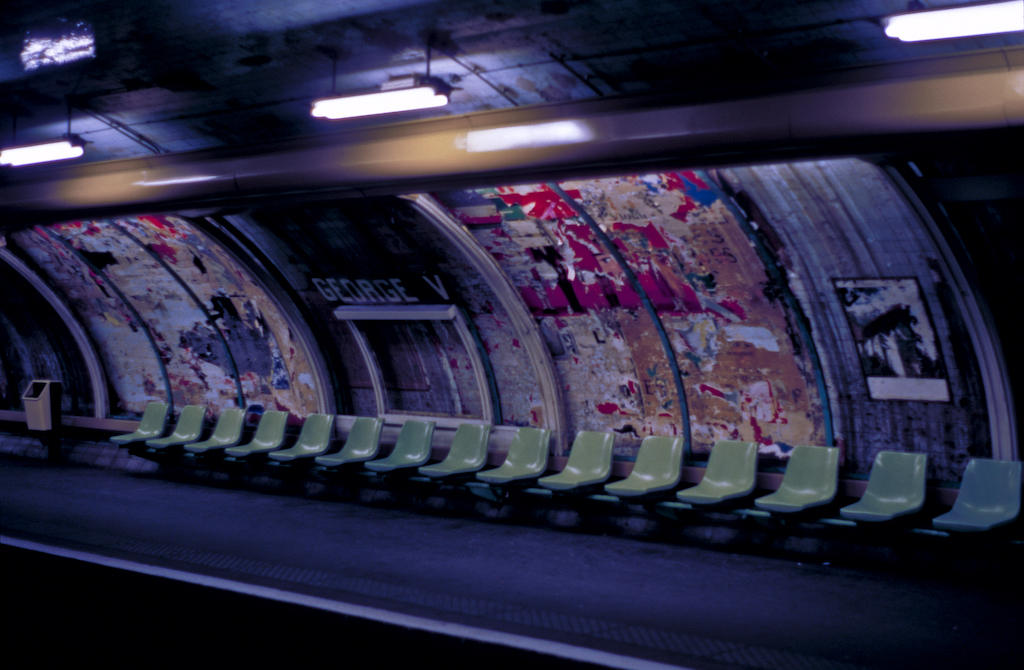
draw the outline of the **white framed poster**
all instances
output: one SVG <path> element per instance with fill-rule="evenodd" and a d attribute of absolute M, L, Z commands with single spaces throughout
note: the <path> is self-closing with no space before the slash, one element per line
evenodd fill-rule
<path fill-rule="evenodd" d="M 898 400 L 936 402 L 949 402 L 950 392 L 933 322 L 922 297 L 920 286 L 915 278 L 863 278 L 859 279 L 834 279 L 833 283 L 842 304 L 856 344 L 862 370 L 865 376 L 870 397 L 876 400 Z"/>

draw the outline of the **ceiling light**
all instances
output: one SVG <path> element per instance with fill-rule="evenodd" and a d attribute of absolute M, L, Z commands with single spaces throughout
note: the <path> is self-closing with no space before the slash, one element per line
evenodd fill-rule
<path fill-rule="evenodd" d="M 427 77 L 404 78 L 398 88 L 393 84 L 385 84 L 379 92 L 328 98 L 318 100 L 313 103 L 311 115 L 319 118 L 340 119 L 432 108 L 446 105 L 449 101 L 450 88 L 439 80 Z"/>
<path fill-rule="evenodd" d="M 882 24 L 887 36 L 907 42 L 963 37 L 1020 31 L 1024 31 L 1024 0 L 1013 0 L 1001 2 L 920 11 L 890 16 L 883 19 Z"/>
<path fill-rule="evenodd" d="M 160 180 L 148 181 L 145 179 L 131 183 L 134 185 L 149 187 L 184 184 L 204 182 L 217 179 L 216 175 L 198 175 L 186 177 L 171 178 Z"/>
<path fill-rule="evenodd" d="M 68 63 L 95 56 L 95 40 L 91 26 L 83 21 L 71 23 L 64 19 L 58 19 L 54 25 L 29 31 L 24 40 L 20 58 L 25 71 L 32 71 L 44 66 Z"/>
<path fill-rule="evenodd" d="M 585 122 L 573 120 L 561 121 L 469 131 L 459 143 L 468 153 L 474 153 L 520 149 L 539 148 L 588 142 L 594 139 L 594 132 Z"/>
<path fill-rule="evenodd" d="M 81 157 L 84 152 L 83 144 L 80 139 L 75 138 L 45 143 L 7 148 L 0 151 L 0 165 L 7 165 L 18 166 Z"/>

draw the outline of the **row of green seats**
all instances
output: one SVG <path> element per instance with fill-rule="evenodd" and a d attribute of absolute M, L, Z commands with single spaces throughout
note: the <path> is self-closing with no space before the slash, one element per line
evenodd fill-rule
<path fill-rule="evenodd" d="M 110 438 L 113 443 L 129 447 L 145 447 L 149 453 L 165 452 L 173 447 L 182 447 L 185 452 L 194 456 L 213 454 L 234 458 L 243 458 L 253 455 L 274 452 L 275 460 L 286 461 L 313 454 L 326 452 L 329 446 L 334 416 L 314 413 L 308 417 L 294 446 L 289 449 L 282 449 L 286 435 L 288 412 L 268 411 L 262 415 L 252 440 L 244 445 L 240 445 L 244 424 L 244 410 L 235 408 L 225 409 L 221 413 L 209 438 L 201 441 L 207 409 L 199 405 L 188 405 L 183 408 L 170 435 L 164 436 L 169 410 L 168 403 L 153 402 L 148 404 L 137 431 L 124 435 L 116 435 Z"/>
<path fill-rule="evenodd" d="M 949 512 L 932 519 L 933 527 L 946 531 L 973 532 L 989 530 L 1012 522 L 1019 516 L 1022 486 L 1022 462 L 974 458 L 968 463 L 955 504 Z M 864 494 L 858 501 L 839 509 L 840 519 L 852 523 L 876 523 L 890 521 L 922 511 L 925 501 L 927 455 L 882 451 L 876 455 Z M 830 504 L 836 497 L 838 482 L 838 450 L 834 448 L 802 445 L 793 448 L 779 490 L 753 500 L 756 510 L 743 510 L 748 514 L 764 513 L 780 515 L 800 513 Z M 676 493 L 677 502 L 661 502 L 659 511 L 669 516 L 677 516 L 678 510 L 715 506 L 750 496 L 755 489 L 757 444 L 722 440 L 713 447 L 703 479 L 698 485 Z"/>
<path fill-rule="evenodd" d="M 533 428 L 519 428 L 510 446 L 505 462 L 497 468 L 477 474 L 478 482 L 467 483 L 467 487 L 478 496 L 494 501 L 501 501 L 512 487 L 519 485 L 525 493 L 547 496 L 558 494 L 590 493 L 596 488 L 602 488 L 606 492 L 592 497 L 608 500 L 642 497 L 675 488 L 681 479 L 682 441 L 679 437 L 651 436 L 644 438 L 631 473 L 626 479 L 610 483 L 614 434 L 584 430 L 574 439 L 565 467 L 558 473 L 542 477 L 547 468 L 550 431 Z M 534 479 L 538 487 L 528 486 Z"/>
<path fill-rule="evenodd" d="M 242 409 L 223 410 L 210 439 L 199 441 L 206 409 L 200 406 L 185 406 L 171 435 L 163 437 L 168 410 L 167 403 L 150 403 L 136 432 L 110 438 L 121 446 L 143 442 L 150 451 L 179 445 L 195 456 L 222 451 L 225 457 L 235 461 L 262 454 L 279 463 L 312 458 L 321 473 L 339 472 L 356 463 L 367 474 L 385 475 L 397 472 L 413 472 L 421 480 L 473 479 L 464 483 L 469 491 L 492 501 L 500 501 L 514 487 L 529 493 L 547 495 L 604 491 L 589 497 L 604 501 L 649 500 L 669 494 L 680 484 L 682 471 L 682 438 L 650 435 L 642 442 L 631 474 L 621 481 L 610 482 L 614 434 L 584 430 L 576 436 L 564 469 L 546 477 L 551 430 L 527 427 L 517 428 L 503 464 L 485 471 L 491 425 L 467 424 L 458 427 L 445 460 L 429 465 L 435 421 L 408 420 L 403 424 L 393 450 L 384 458 L 378 458 L 383 419 L 357 417 L 340 452 L 329 453 L 334 415 L 310 414 L 294 446 L 283 450 L 288 412 L 265 411 L 250 443 L 239 446 L 243 421 Z M 1022 463 L 971 458 L 954 508 L 933 520 L 934 528 L 964 532 L 986 530 L 1012 522 L 1019 516 Z M 884 451 L 877 453 L 863 497 L 839 510 L 840 522 L 869 524 L 889 521 L 921 511 L 925 500 L 926 455 Z M 718 441 L 712 449 L 703 478 L 697 485 L 677 491 L 672 501 L 657 502 L 656 510 L 677 519 L 682 510 L 724 507 L 752 496 L 756 484 L 758 443 Z M 779 490 L 753 500 L 754 510 L 743 510 L 750 515 L 793 515 L 829 505 L 836 497 L 838 486 L 838 449 L 800 444 L 793 449 Z"/>
<path fill-rule="evenodd" d="M 987 530 L 1013 522 L 1020 512 L 1022 463 L 974 458 L 968 464 L 957 500 L 952 510 L 932 520 L 934 528 L 963 532 Z M 885 451 L 877 453 L 865 491 L 858 501 L 839 509 L 840 518 L 851 523 L 880 523 L 913 514 L 924 508 L 927 455 Z M 799 445 L 793 448 L 782 482 L 777 491 L 754 499 L 752 514 L 791 515 L 825 507 L 835 500 L 838 490 L 839 453 L 835 448 Z M 675 502 L 659 502 L 657 506 L 677 518 L 679 510 L 720 506 L 749 497 L 755 492 L 757 469 L 757 442 L 719 441 L 713 448 L 702 480 L 697 485 L 675 492 Z M 594 499 L 607 501 L 644 500 L 674 490 L 680 482 L 682 469 L 682 439 L 653 435 L 642 442 L 631 475 L 620 481 L 604 484 L 604 494 L 590 495 Z M 612 434 L 582 431 L 575 439 L 565 468 L 557 474 L 535 479 L 540 488 L 525 488 L 526 492 L 545 495 L 588 491 L 610 478 Z M 466 485 L 479 495 L 498 501 L 501 496 L 485 483 L 504 485 L 540 475 L 547 466 L 538 459 L 531 470 L 504 477 L 483 472 L 476 476 L 481 482 Z M 510 460 L 516 453 L 515 439 L 509 453 Z"/>
<path fill-rule="evenodd" d="M 349 463 L 363 463 L 370 471 L 380 473 L 425 465 L 430 457 L 435 422 L 411 420 L 404 423 L 395 447 L 387 457 L 374 460 L 378 453 L 383 419 L 357 417 L 342 450 L 330 454 L 335 416 L 325 414 L 310 414 L 293 446 L 284 449 L 288 412 L 267 411 L 262 415 L 252 440 L 241 446 L 244 412 L 240 409 L 222 410 L 210 438 L 200 441 L 206 413 L 206 407 L 194 405 L 184 407 L 171 434 L 163 438 L 169 411 L 168 403 L 153 402 L 148 405 L 137 430 L 129 434 L 112 436 L 111 441 L 122 446 L 146 445 L 147 451 L 154 453 L 181 446 L 186 454 L 195 456 L 218 455 L 234 461 L 265 455 L 271 462 L 290 463 L 311 458 L 324 469 L 336 468 Z M 449 456 L 444 462 L 423 468 L 423 475 L 442 476 L 479 469 L 485 462 L 491 425 L 463 424 L 457 431 Z"/>

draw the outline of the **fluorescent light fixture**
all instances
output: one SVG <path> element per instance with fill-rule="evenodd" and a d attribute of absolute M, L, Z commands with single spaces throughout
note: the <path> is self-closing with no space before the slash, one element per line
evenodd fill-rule
<path fill-rule="evenodd" d="M 23 67 L 27 71 L 32 71 L 44 66 L 64 64 L 95 56 L 95 40 L 91 26 L 83 21 L 71 24 L 65 19 L 58 19 L 55 26 L 29 31 L 26 35 L 20 57 Z"/>
<path fill-rule="evenodd" d="M 567 120 L 552 122 L 470 131 L 464 135 L 464 149 L 470 153 L 476 153 L 520 149 L 539 148 L 581 143 L 594 140 L 594 133 L 590 126 L 582 121 Z"/>
<path fill-rule="evenodd" d="M 408 111 L 444 106 L 448 104 L 450 89 L 438 80 L 423 78 L 424 79 L 404 80 L 413 83 L 410 87 L 393 89 L 364 94 L 327 98 L 314 101 L 311 112 L 313 117 L 332 119 L 341 119 Z"/>
<path fill-rule="evenodd" d="M 188 177 L 172 178 L 161 180 L 148 181 L 144 180 L 132 183 L 132 185 L 136 185 L 148 187 L 172 185 L 202 182 L 218 179 L 212 175 L 198 175 Z"/>
<path fill-rule="evenodd" d="M 883 19 L 883 25 L 887 36 L 909 42 L 975 36 L 1020 31 L 1024 31 L 1024 0 L 1013 0 L 1001 2 L 971 5 L 920 11 L 890 16 Z"/>
<path fill-rule="evenodd" d="M 0 165 L 19 166 L 51 161 L 68 159 L 80 157 L 84 153 L 84 149 L 80 141 L 62 140 L 47 143 L 8 148 L 0 151 Z"/>

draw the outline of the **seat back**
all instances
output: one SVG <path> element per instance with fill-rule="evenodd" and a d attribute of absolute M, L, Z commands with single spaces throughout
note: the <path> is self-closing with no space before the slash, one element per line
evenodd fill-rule
<path fill-rule="evenodd" d="M 594 431 L 583 431 L 578 434 L 573 443 L 565 468 L 558 473 L 538 479 L 538 483 L 545 488 L 561 491 L 570 491 L 605 482 L 610 475 L 614 434 Z"/>
<path fill-rule="evenodd" d="M 334 422 L 334 415 L 313 413 L 307 416 L 296 442 L 290 451 L 308 454 L 318 454 L 326 452 L 330 445 Z"/>
<path fill-rule="evenodd" d="M 754 491 L 756 480 L 758 446 L 757 442 L 725 441 L 717 441 L 713 447 L 702 479 L 697 485 L 677 492 L 676 497 L 681 502 L 693 505 L 715 505 L 747 496 Z"/>
<path fill-rule="evenodd" d="M 430 457 L 433 433 L 436 423 L 435 421 L 407 420 L 403 425 L 398 437 L 394 448 L 386 459 L 388 463 L 399 467 L 421 465 L 427 462 Z"/>
<path fill-rule="evenodd" d="M 165 402 L 150 402 L 145 409 L 138 428 L 136 432 L 141 435 L 149 435 L 153 437 L 160 437 L 165 429 L 168 415 L 170 410 L 170 404 Z"/>
<path fill-rule="evenodd" d="M 973 458 L 968 462 L 957 499 L 951 511 L 933 520 L 933 525 L 946 530 L 967 531 L 982 531 L 1011 522 L 1017 518 L 1020 511 L 1022 484 L 1022 463 L 1018 461 L 1007 461 Z"/>
<path fill-rule="evenodd" d="M 189 442 L 198 441 L 202 432 L 206 411 L 206 407 L 197 405 L 188 405 L 183 408 L 176 424 L 174 430 L 167 440 L 172 440 L 182 442 Z"/>
<path fill-rule="evenodd" d="M 681 479 L 682 467 L 683 439 L 678 436 L 647 436 L 642 442 L 638 452 L 634 466 L 629 478 L 640 480 L 646 484 L 671 487 L 677 485 Z"/>
<path fill-rule="evenodd" d="M 338 456 L 346 462 L 355 462 L 369 460 L 375 457 L 379 452 L 380 435 L 383 424 L 383 419 L 367 417 L 358 417 L 353 424 L 343 447 Z"/>
<path fill-rule="evenodd" d="M 1021 479 L 1022 463 L 1018 461 L 1006 461 L 976 458 L 972 458 L 969 462 L 964 474 L 956 504 L 967 505 L 980 509 L 993 510 L 1019 511 L 1021 494 Z"/>
<path fill-rule="evenodd" d="M 757 455 L 758 451 L 756 442 L 730 441 L 718 441 L 713 446 L 701 485 L 706 481 L 708 486 L 725 489 L 749 492 L 753 490 L 756 479 Z"/>
<path fill-rule="evenodd" d="M 477 473 L 477 479 L 493 484 L 502 484 L 537 477 L 543 474 L 547 468 L 551 430 L 531 427 L 518 427 L 510 444 L 505 460 L 499 467 Z"/>
<path fill-rule="evenodd" d="M 551 430 L 531 427 L 519 427 L 510 444 L 506 458 L 501 467 L 514 472 L 523 476 L 541 475 L 547 468 Z"/>
<path fill-rule="evenodd" d="M 111 436 L 110 440 L 115 443 L 123 445 L 135 442 L 140 442 L 150 439 L 160 438 L 164 433 L 171 404 L 164 402 L 149 402 L 146 407 L 138 427 L 134 432 L 130 433 Z"/>
<path fill-rule="evenodd" d="M 839 449 L 831 447 L 799 445 L 793 447 L 779 491 L 790 501 L 821 504 L 832 501 L 835 497 L 838 486 Z"/>
<path fill-rule="evenodd" d="M 456 431 L 448 454 L 442 463 L 446 467 L 456 467 L 460 469 L 478 469 L 483 466 L 487 456 L 488 440 L 493 426 L 476 424 L 461 424 Z"/>
<path fill-rule="evenodd" d="M 639 449 L 633 469 L 626 479 L 606 485 L 605 490 L 614 495 L 635 496 L 674 488 L 680 483 L 682 471 L 682 438 L 677 436 L 647 436 L 643 441 Z"/>
<path fill-rule="evenodd" d="M 213 434 L 210 438 L 209 442 L 214 442 L 220 445 L 235 445 L 240 441 L 244 419 L 245 410 L 234 408 L 223 410 L 218 418 Z"/>
<path fill-rule="evenodd" d="M 880 451 L 876 455 L 862 500 L 869 501 L 876 506 L 897 506 L 903 509 L 915 511 L 922 508 L 925 500 L 927 454 Z"/>
<path fill-rule="evenodd" d="M 574 440 L 566 466 L 562 472 L 575 479 L 585 480 L 606 479 L 610 476 L 611 470 L 612 450 L 614 442 L 614 434 L 610 433 L 593 431 L 581 431 Z"/>
<path fill-rule="evenodd" d="M 262 451 L 277 449 L 284 441 L 289 413 L 285 411 L 270 410 L 264 412 L 260 419 L 256 432 L 249 446 Z"/>

